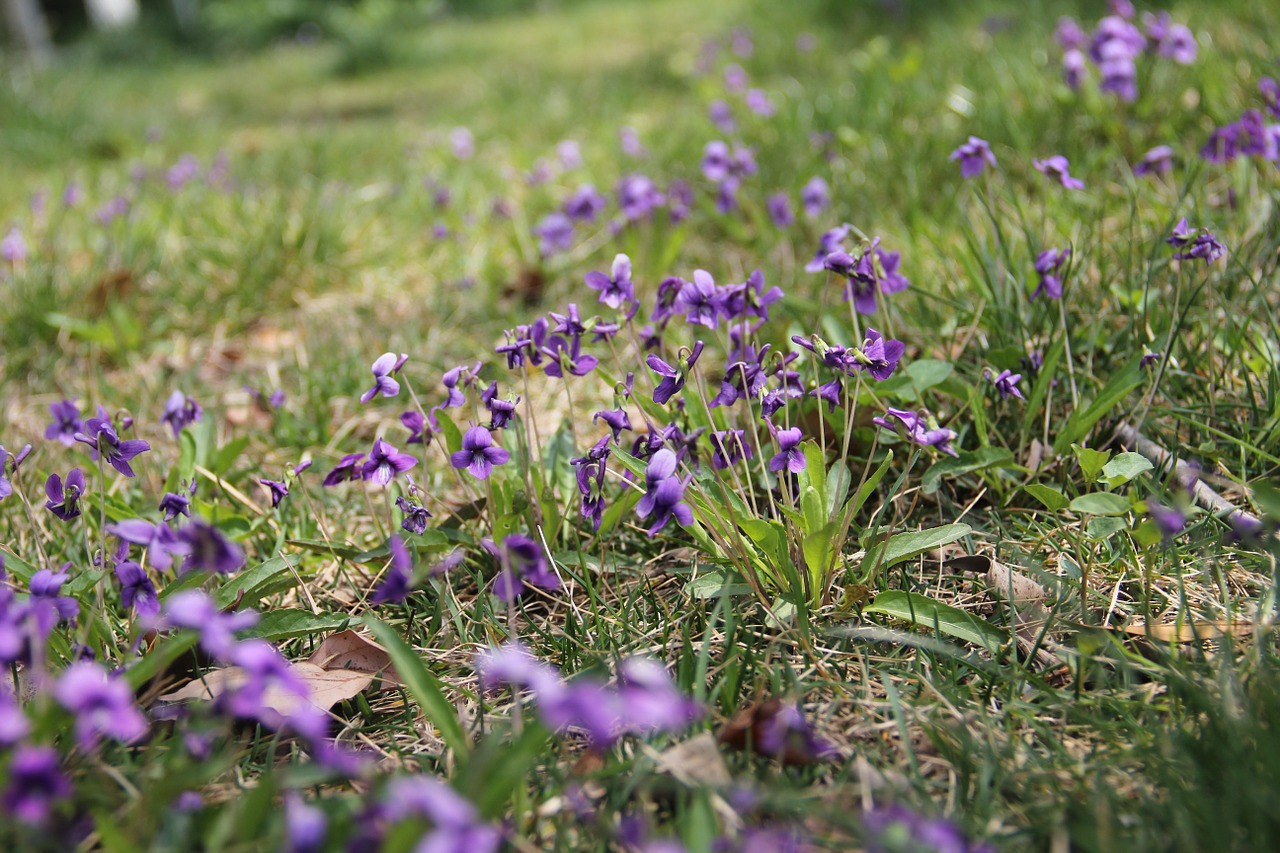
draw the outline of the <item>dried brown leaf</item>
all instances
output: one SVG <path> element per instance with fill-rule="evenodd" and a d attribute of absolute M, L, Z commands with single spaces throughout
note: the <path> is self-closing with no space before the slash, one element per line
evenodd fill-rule
<path fill-rule="evenodd" d="M 349 629 L 329 636 L 308 657 L 307 662 L 329 671 L 351 671 L 371 675 L 378 675 L 386 682 L 403 683 L 386 650 L 373 640 Z"/>
<path fill-rule="evenodd" d="M 292 693 L 270 685 L 263 695 L 262 705 L 287 717 L 296 712 L 304 700 L 323 711 L 338 703 L 355 697 L 372 683 L 373 675 L 351 670 L 326 670 L 314 664 L 304 662 L 290 664 L 290 669 L 307 685 L 309 698 L 305 700 Z M 212 670 L 175 691 L 162 695 L 160 701 L 179 702 L 199 699 L 211 700 L 246 683 L 249 677 L 240 667 L 227 667 Z"/>
<path fill-rule="evenodd" d="M 1251 635 L 1254 631 L 1254 627 L 1251 623 L 1225 620 L 1208 620 L 1192 622 L 1148 624 L 1140 620 L 1134 620 L 1124 625 L 1121 630 L 1130 635 L 1148 637 L 1165 642 L 1177 642 L 1182 643 L 1208 639 L 1217 639 L 1227 636 L 1238 638 Z"/>
<path fill-rule="evenodd" d="M 716 787 L 728 786 L 732 779 L 715 739 L 708 731 L 665 749 L 659 756 L 659 769 L 670 774 L 686 785 L 700 785 Z"/>

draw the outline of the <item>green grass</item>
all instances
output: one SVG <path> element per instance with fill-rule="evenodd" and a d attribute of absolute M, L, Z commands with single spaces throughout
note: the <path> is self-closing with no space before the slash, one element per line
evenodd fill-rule
<path fill-rule="evenodd" d="M 188 57 L 162 38 L 78 44 L 45 72 L 11 67 L 0 93 L 0 157 L 14 166 L 0 187 L 0 226 L 21 228 L 33 252 L 21 269 L 0 271 L 4 447 L 38 446 L 14 483 L 35 503 L 43 476 L 89 460 L 41 440 L 48 404 L 65 396 L 130 412 L 154 448 L 137 481 L 108 480 L 107 516 L 154 515 L 155 498 L 201 465 L 200 510 L 244 544 L 252 566 L 285 552 L 296 570 L 262 596 L 263 611 L 299 609 L 269 635 L 296 661 L 346 618 L 377 614 L 426 662 L 416 686 L 338 704 L 342 742 L 373 747 L 392 766 L 441 774 L 493 820 L 508 819 L 519 849 L 607 849 L 623 815 L 641 815 L 694 851 L 733 828 L 731 791 L 663 770 L 661 751 L 766 696 L 794 698 L 843 758 L 800 768 L 721 747 L 734 786 L 755 792 L 746 824 L 802 826 L 822 850 L 870 844 L 863 809 L 896 802 L 948 820 L 1000 850 L 1272 850 L 1277 843 L 1275 543 L 1228 545 L 1224 520 L 1200 511 L 1178 537 L 1162 542 L 1142 501 L 1185 502 L 1173 477 L 1158 469 L 1100 483 L 1089 449 L 1121 454 L 1111 435 L 1121 419 L 1203 469 L 1206 481 L 1240 508 L 1268 517 L 1280 454 L 1276 166 L 1251 159 L 1216 167 L 1195 157 L 1210 130 L 1258 104 L 1257 79 L 1273 72 L 1278 14 L 1266 2 L 1180 3 L 1170 11 L 1201 38 L 1195 65 L 1154 64 L 1134 105 L 1062 85 L 1051 30 L 1059 13 L 1095 22 L 1103 4 L 884 4 L 600 1 L 464 16 L 369 2 L 319 44 L 255 40 L 222 19 Z M 723 285 L 758 269 L 786 292 L 762 341 L 786 348 L 793 334 L 857 343 L 833 283 L 802 271 L 824 229 L 848 221 L 901 254 L 912 288 L 882 301 L 877 326 L 908 345 L 898 376 L 852 391 L 861 408 L 850 422 L 805 408 L 805 437 L 828 439 L 824 490 L 845 470 L 854 490 L 884 462 L 883 475 L 846 530 L 788 521 L 774 552 L 730 517 L 748 504 L 705 473 L 690 490 L 702 533 L 668 528 L 654 539 L 629 510 L 609 518 L 602 537 L 580 528 L 569 458 L 600 436 L 586 418 L 612 398 L 599 373 L 564 387 L 542 376 L 522 385 L 493 352 L 505 329 L 592 298 L 581 276 L 629 253 L 646 311 L 663 276 L 708 268 Z M 275 797 L 288 788 L 322 796 L 336 834 L 363 821 L 352 786 L 315 777 L 266 732 L 210 722 L 226 740 L 218 761 L 184 757 L 175 733 L 67 761 L 77 782 L 76 806 L 106 849 L 253 849 L 282 830 Z M 441 372 L 483 359 L 486 377 L 531 399 L 513 472 L 488 494 L 433 454 L 413 471 L 436 515 L 419 546 L 420 572 L 459 544 L 470 559 L 446 578 L 425 580 L 403 606 L 371 608 L 366 598 L 384 567 L 390 498 L 315 485 L 315 474 L 382 435 L 403 449 L 403 399 L 359 405 L 373 359 L 385 350 L 411 354 L 402 377 L 427 407 L 442 398 Z M 632 740 L 597 756 L 576 736 L 551 736 L 505 695 L 477 695 L 473 656 L 516 635 L 565 673 L 604 676 L 628 653 L 659 657 L 707 714 L 687 735 Z M 740 62 L 779 108 L 771 120 L 737 109 L 740 137 L 760 163 L 741 191 L 742 215 L 718 214 L 698 167 L 722 78 L 697 73 L 702 43 L 751 26 L 756 52 Z M 629 172 L 690 181 L 700 197 L 688 222 L 584 227 L 568 253 L 540 259 L 530 229 L 582 181 L 608 192 Z M 15 497 L 0 505 L 0 541 L 9 564 L 73 561 L 83 608 L 94 608 L 89 560 L 99 536 L 95 485 L 80 528 L 28 517 Z M 493 575 L 477 540 L 505 532 L 544 537 L 566 587 L 508 609 L 486 591 Z M 869 423 L 887 405 L 927 408 L 958 433 L 959 462 L 894 441 Z M 1048 622 L 1024 630 L 1003 593 L 952 560 L 966 554 L 991 558 L 1039 583 Z M 815 174 L 832 184 L 833 209 L 784 231 L 768 222 L 765 195 L 798 189 Z M 1230 253 L 1215 266 L 1173 263 L 1164 239 L 1181 216 L 1216 233 Z M 1174 644 L 1120 628 L 1223 619 L 1250 626 L 1227 640 Z M 1030 300 L 1037 251 L 1073 246 L 1063 303 Z M 206 406 L 187 457 L 157 417 L 175 387 Z M 947 155 L 970 134 L 990 140 L 1001 167 L 991 180 L 963 181 Z M 206 167 L 225 152 L 229 184 L 166 190 L 163 172 L 188 151 Z M 566 138 L 581 142 L 585 167 L 534 186 L 523 176 Z M 835 539 L 828 586 L 805 597 L 803 538 Z M 309 455 L 317 461 L 277 512 L 257 484 Z M 1174 145 L 1179 165 L 1168 179 L 1135 180 L 1129 165 L 1156 144 Z M 1074 194 L 1045 183 L 1030 161 L 1061 152 L 1088 189 Z M 1023 371 L 1026 400 L 1001 400 L 983 378 L 985 369 Z M 913 532 L 961 522 L 969 528 L 939 547 L 911 548 Z M 104 631 L 126 646 L 131 626 L 108 589 Z M 93 212 L 119 192 L 133 199 L 128 216 L 103 228 Z M 641 366 L 596 349 L 611 376 L 630 370 L 651 417 Z M 181 789 L 201 789 L 208 806 L 190 815 L 165 808 Z M 453 158 L 447 134 L 464 125 L 476 135 L 475 158 Z M 620 152 L 619 129 L 635 127 L 649 154 L 634 162 Z M 289 395 L 277 412 L 256 405 L 244 387 Z M 686 428 L 713 424 L 697 403 L 692 380 Z M 57 197 L 74 180 L 86 198 L 64 212 Z M 1173 341 L 1165 369 L 1134 363 Z M 47 190 L 49 210 L 35 225 L 26 201 Z M 701 381 L 717 388 L 716 332 Z M 885 617 L 888 600 L 913 602 L 908 619 Z M 567 804 L 582 790 L 594 808 L 582 819 Z M 58 712 L 45 709 L 40 736 L 54 739 Z M 974 639 L 983 625 L 1003 639 L 992 648 Z M 812 54 L 794 49 L 801 32 L 817 37 Z M 1024 366 L 1033 351 L 1046 360 L 1040 377 Z M 433 204 L 434 186 L 451 190 L 447 208 Z M 728 586 L 692 582 L 718 571 Z M 388 849 L 412 849 L 408 829 Z"/>

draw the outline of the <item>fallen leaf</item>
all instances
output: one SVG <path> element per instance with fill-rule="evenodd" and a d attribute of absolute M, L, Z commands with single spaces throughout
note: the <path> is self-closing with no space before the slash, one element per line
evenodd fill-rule
<path fill-rule="evenodd" d="M 349 629 L 326 637 L 305 661 L 328 671 L 349 671 L 378 676 L 385 682 L 399 684 L 403 682 L 391 661 L 388 652 L 381 645 L 353 630 Z"/>
<path fill-rule="evenodd" d="M 1207 620 L 1194 622 L 1186 621 L 1182 622 L 1149 624 L 1138 619 L 1124 625 L 1121 630 L 1130 635 L 1148 637 L 1165 642 L 1177 642 L 1182 643 L 1208 639 L 1218 639 L 1225 636 L 1236 638 L 1252 635 L 1254 627 L 1251 623 L 1226 620 Z"/>
<path fill-rule="evenodd" d="M 373 679 L 372 675 L 351 670 L 325 670 L 314 664 L 305 662 L 290 664 L 290 669 L 307 685 L 309 702 L 320 710 L 327 710 L 339 702 L 353 698 L 369 687 Z M 212 670 L 181 688 L 159 697 L 161 701 L 176 702 L 196 700 L 212 700 L 225 693 L 236 689 L 248 682 L 248 675 L 240 667 L 227 667 Z M 262 705 L 286 717 L 295 713 L 304 700 L 292 693 L 271 685 L 263 694 Z"/>
<path fill-rule="evenodd" d="M 726 787 L 733 781 L 718 747 L 716 739 L 707 731 L 664 750 L 659 757 L 658 769 L 671 775 L 684 784 L 694 786 Z"/>

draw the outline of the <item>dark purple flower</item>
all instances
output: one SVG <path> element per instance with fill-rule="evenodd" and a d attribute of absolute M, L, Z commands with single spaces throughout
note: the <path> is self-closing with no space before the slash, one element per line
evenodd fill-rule
<path fill-rule="evenodd" d="M 416 466 L 418 460 L 411 455 L 398 452 L 397 448 L 378 438 L 362 468 L 362 479 L 373 480 L 381 485 L 387 485 L 395 476 Z"/>
<path fill-rule="evenodd" d="M 396 500 L 396 505 L 402 512 L 404 516 L 401 525 L 403 529 L 414 534 L 421 535 L 425 532 L 427 521 L 431 516 L 430 512 L 424 506 L 412 503 L 403 496 L 399 496 Z"/>
<path fill-rule="evenodd" d="M 359 400 L 363 403 L 369 403 L 375 396 L 392 397 L 397 395 L 400 387 L 398 382 L 393 377 L 402 367 L 407 360 L 408 356 L 402 353 L 398 357 L 395 353 L 387 352 L 377 358 L 371 368 L 374 379 L 374 385 L 362 394 Z"/>
<path fill-rule="evenodd" d="M 621 408 L 611 410 L 604 410 L 596 412 L 592 418 L 593 425 L 597 420 L 602 420 L 609 426 L 615 442 L 619 441 L 620 433 L 624 431 L 632 431 L 632 426 L 627 411 Z"/>
<path fill-rule="evenodd" d="M 767 93 L 759 89 L 749 89 L 745 95 L 744 100 L 748 108 L 754 113 L 759 116 L 767 118 L 775 115 L 776 109 Z"/>
<path fill-rule="evenodd" d="M 598 192 L 593 184 L 588 183 L 579 186 L 569 198 L 563 204 L 562 211 L 569 219 L 587 222 L 594 222 L 599 214 L 606 208 L 607 202 L 603 195 Z"/>
<path fill-rule="evenodd" d="M 504 465 L 510 458 L 510 454 L 506 449 L 494 444 L 491 433 L 483 427 L 473 425 L 463 436 L 462 449 L 452 454 L 450 463 L 456 468 L 461 469 L 465 468 L 478 479 L 487 479 L 495 466 Z"/>
<path fill-rule="evenodd" d="M 258 614 L 251 609 L 226 613 L 222 612 L 208 595 L 199 589 L 180 591 L 167 596 L 164 603 L 164 615 L 157 626 L 196 630 L 199 634 L 201 647 L 210 654 L 221 659 L 229 659 L 236 644 L 235 632 L 251 627 L 258 622 Z"/>
<path fill-rule="evenodd" d="M 1017 384 L 1022 378 L 1022 374 L 1015 374 L 1006 369 L 995 375 L 988 369 L 985 373 L 986 378 L 992 383 L 1003 399 L 1014 396 L 1020 399 L 1025 399 Z"/>
<path fill-rule="evenodd" d="M 558 253 L 568 251 L 573 245 L 574 230 L 572 221 L 564 213 L 554 212 L 544 217 L 534 229 L 534 234 L 539 237 L 539 251 L 543 257 L 549 257 Z"/>
<path fill-rule="evenodd" d="M 610 276 L 597 271 L 588 272 L 585 276 L 587 286 L 600 293 L 599 302 L 618 311 L 625 304 L 630 304 L 636 301 L 634 284 L 631 279 L 632 265 L 630 258 L 624 254 L 619 254 L 614 258 Z"/>
<path fill-rule="evenodd" d="M 163 512 L 167 521 L 171 521 L 180 515 L 190 518 L 190 496 L 194 495 L 197 481 L 193 478 L 187 494 L 168 492 L 164 494 L 158 506 L 159 510 Z"/>
<path fill-rule="evenodd" d="M 66 522 L 80 516 L 81 512 L 78 502 L 85 489 L 85 479 L 82 471 L 78 468 L 72 468 L 64 482 L 57 473 L 51 474 L 46 483 L 46 493 L 48 497 L 45 507 L 57 517 Z"/>
<path fill-rule="evenodd" d="M 950 441 L 957 437 L 956 433 L 949 429 L 939 427 L 931 418 L 926 418 L 914 411 L 897 409 L 889 407 L 883 417 L 874 417 L 873 422 L 880 427 L 901 434 L 916 444 L 936 447 L 940 452 L 953 456 L 959 455 L 950 445 Z M 898 429 L 899 425 L 905 429 L 905 434 Z"/>
<path fill-rule="evenodd" d="M 650 215 L 652 211 L 662 206 L 666 199 L 649 178 L 642 175 L 629 175 L 623 177 L 618 184 L 617 193 L 619 207 L 626 221 L 637 221 Z"/>
<path fill-rule="evenodd" d="M 788 702 L 782 702 L 776 713 L 764 717 L 758 727 L 759 742 L 754 746 L 763 754 L 783 759 L 786 763 L 807 764 L 838 757 L 839 753 L 834 746 L 817 735 L 804 717 L 798 705 Z"/>
<path fill-rule="evenodd" d="M 722 133 L 729 134 L 733 133 L 737 127 L 733 118 L 732 109 L 725 100 L 714 100 L 709 104 L 708 111 L 710 119 Z"/>
<path fill-rule="evenodd" d="M 615 736 L 623 734 L 642 734 L 658 731 L 674 732 L 683 729 L 700 716 L 701 710 L 697 702 L 680 692 L 666 668 L 658 661 L 642 657 L 630 657 L 618 664 L 618 679 L 617 696 L 623 719 Z"/>
<path fill-rule="evenodd" d="M 841 377 L 837 376 L 832 380 L 818 386 L 809 392 L 809 396 L 828 402 L 829 412 L 833 412 L 836 407 L 842 405 L 843 383 Z"/>
<path fill-rule="evenodd" d="M 334 486 L 342 482 L 362 479 L 362 460 L 366 459 L 364 453 L 345 455 L 337 465 L 327 474 L 322 482 L 322 486 Z"/>
<path fill-rule="evenodd" d="M 8 475 L 8 465 L 9 453 L 0 445 L 0 500 L 3 500 L 12 494 L 12 485 Z"/>
<path fill-rule="evenodd" d="M 664 404 L 685 385 L 689 372 L 699 358 L 704 346 L 702 341 L 697 341 L 687 357 L 680 357 L 675 368 L 652 353 L 647 357 L 646 363 L 661 379 L 654 392 L 654 402 Z"/>
<path fill-rule="evenodd" d="M 743 459 L 750 459 L 754 457 L 753 451 L 745 438 L 745 431 L 741 429 L 727 429 L 713 432 L 710 436 L 710 441 L 713 453 L 712 458 L 712 466 L 719 470 L 723 470 Z"/>
<path fill-rule="evenodd" d="M 544 370 L 547 375 L 563 379 L 566 373 L 583 377 L 599 364 L 597 357 L 581 353 L 581 338 L 575 334 L 568 339 L 560 335 L 554 335 L 548 340 L 548 344 L 542 351 L 548 362 Z"/>
<path fill-rule="evenodd" d="M 6 689 L 0 691 L 0 748 L 10 748 L 22 742 L 30 732 L 31 726 L 16 697 Z"/>
<path fill-rule="evenodd" d="M 283 853 L 319 853 L 323 849 L 327 830 L 327 819 L 323 810 L 315 806 L 307 804 L 297 793 L 291 792 L 285 799 L 284 815 L 285 819 L 285 841 Z"/>
<path fill-rule="evenodd" d="M 1064 50 L 1080 49 L 1084 47 L 1088 40 L 1088 35 L 1072 17 L 1064 16 L 1058 19 L 1055 29 L 1054 35 L 1056 43 Z"/>
<path fill-rule="evenodd" d="M 806 216 L 811 219 L 816 218 L 830 205 L 830 193 L 827 183 L 823 178 L 815 176 L 809 180 L 801 190 L 801 203 Z"/>
<path fill-rule="evenodd" d="M 1182 65 L 1188 65 L 1195 61 L 1198 50 L 1196 39 L 1190 29 L 1183 24 L 1169 24 L 1163 28 L 1158 39 L 1153 35 L 1151 40 L 1157 43 L 1156 50 L 1159 55 Z M 1167 13 L 1161 13 L 1167 17 Z"/>
<path fill-rule="evenodd" d="M 1071 89 L 1079 89 L 1082 84 L 1087 73 L 1087 61 L 1084 53 L 1078 49 L 1073 49 L 1065 52 L 1062 59 L 1062 68 L 1064 80 Z"/>
<path fill-rule="evenodd" d="M 1058 180 L 1063 187 L 1070 189 L 1083 189 L 1083 182 L 1069 175 L 1069 163 L 1067 158 L 1061 155 L 1054 155 L 1042 160 L 1033 160 L 1033 165 L 1035 169 L 1050 178 Z"/>
<path fill-rule="evenodd" d="M 1188 226 L 1187 221 L 1184 217 L 1175 227 L 1170 237 L 1165 241 L 1175 248 L 1182 250 L 1174 254 L 1174 260 L 1204 260 L 1206 264 L 1215 262 L 1225 256 L 1226 250 L 1224 245 L 1218 241 L 1214 235 L 1206 229 L 1199 229 L 1192 231 Z"/>
<path fill-rule="evenodd" d="M 202 520 L 195 519 L 176 532 L 176 538 L 187 554 L 181 569 L 184 574 L 193 570 L 202 570 L 220 574 L 229 574 L 238 570 L 244 565 L 245 557 L 243 550 L 216 527 Z"/>
<path fill-rule="evenodd" d="M 727 143 L 719 140 L 715 140 L 706 143 L 701 166 L 703 174 L 708 180 L 718 184 L 728 178 L 730 174 L 731 160 L 730 149 Z"/>
<path fill-rule="evenodd" d="M 799 446 L 803 437 L 801 429 L 797 427 L 777 430 L 770 420 L 768 425 L 779 445 L 779 452 L 770 459 L 768 463 L 769 470 L 776 473 L 781 472 L 784 468 L 793 473 L 798 473 L 804 470 L 806 466 L 805 455 Z"/>
<path fill-rule="evenodd" d="M 1166 144 L 1150 149 L 1133 168 L 1135 176 L 1143 176 L 1151 174 L 1164 174 L 1171 170 L 1173 162 L 1174 153 L 1172 148 Z"/>
<path fill-rule="evenodd" d="M 169 526 L 163 522 L 153 523 L 140 519 L 131 519 L 107 525 L 106 531 L 124 542 L 142 546 L 148 550 L 149 564 L 163 572 L 171 567 L 175 556 L 181 557 L 187 554 L 187 548 Z"/>
<path fill-rule="evenodd" d="M 406 444 L 425 444 L 430 438 L 434 431 L 428 431 L 428 424 L 422 413 L 418 411 L 405 411 L 400 416 L 401 423 L 411 432 Z"/>
<path fill-rule="evenodd" d="M 48 569 L 42 569 L 34 573 L 28 584 L 30 595 L 30 605 L 29 614 L 35 621 L 37 634 L 45 635 L 60 622 L 73 622 L 79 614 L 79 602 L 73 597 L 60 595 L 61 589 L 70 576 L 67 570 L 72 564 L 67 563 L 62 566 L 62 571 L 56 573 Z"/>
<path fill-rule="evenodd" d="M 149 443 L 143 440 L 135 439 L 121 441 L 117 433 L 107 418 L 99 416 L 87 419 L 84 423 L 84 432 L 76 432 L 75 439 L 90 446 L 95 452 L 95 458 L 99 454 L 120 473 L 127 477 L 136 476 L 129 463 L 134 457 L 151 449 Z"/>
<path fill-rule="evenodd" d="M 975 136 L 970 136 L 967 142 L 958 147 L 950 156 L 950 160 L 954 161 L 959 160 L 961 168 L 961 175 L 965 178 L 972 178 L 982 174 L 986 165 L 993 167 L 997 166 L 997 161 L 987 142 Z"/>
<path fill-rule="evenodd" d="M 687 526 L 693 522 L 692 509 L 683 500 L 685 485 L 675 474 L 677 458 L 674 452 L 666 448 L 661 448 L 652 456 L 646 469 L 646 492 L 636 506 L 637 514 L 643 519 L 653 518 L 648 531 L 649 535 L 656 535 L 674 517 L 680 525 Z"/>
<path fill-rule="evenodd" d="M 795 218 L 792 211 L 790 199 L 785 192 L 779 192 L 770 195 L 766 201 L 766 208 L 775 227 L 785 230 L 794 224 Z"/>
<path fill-rule="evenodd" d="M 1039 253 L 1035 262 L 1035 269 L 1039 277 L 1039 284 L 1030 296 L 1033 300 L 1039 297 L 1042 293 L 1052 299 L 1061 299 L 1063 291 L 1060 275 L 1071 255 L 1072 250 L 1068 248 L 1063 250 L 1052 248 Z"/>
<path fill-rule="evenodd" d="M 1158 352 L 1145 352 L 1140 359 L 1140 367 L 1144 368 L 1160 361 L 1163 356 Z"/>
<path fill-rule="evenodd" d="M 75 434 L 83 430 L 78 406 L 71 400 L 64 400 L 49 405 L 49 411 L 54 421 L 46 428 L 45 438 L 51 440 L 55 439 L 61 442 L 65 447 L 71 447 L 75 442 Z"/>
<path fill-rule="evenodd" d="M 861 348 L 846 350 L 846 365 L 849 370 L 865 371 L 878 381 L 882 381 L 888 378 L 896 368 L 905 349 L 903 342 L 891 339 L 885 339 L 876 329 L 868 328 Z"/>
<path fill-rule="evenodd" d="M 164 423 L 169 424 L 176 439 L 184 427 L 201 419 L 203 411 L 200 405 L 180 391 L 174 391 L 167 400 L 161 419 Z"/>
<path fill-rule="evenodd" d="M 1153 499 L 1148 499 L 1146 503 L 1148 513 L 1160 531 L 1166 544 L 1183 531 L 1186 525 L 1186 517 L 1183 512 L 1176 508 L 1165 505 Z"/>
<path fill-rule="evenodd" d="M 126 560 L 115 566 L 115 574 L 121 585 L 121 603 L 127 608 L 133 608 L 139 616 L 154 617 L 159 613 L 160 607 L 156 589 L 152 581 L 138 563 Z"/>
<path fill-rule="evenodd" d="M 959 828 L 943 818 L 929 818 L 901 805 L 874 808 L 863 816 L 863 822 L 867 829 L 876 834 L 877 838 L 869 848 L 872 853 L 886 853 L 890 850 L 927 850 L 939 853 L 995 853 L 989 845 L 970 842 Z"/>
<path fill-rule="evenodd" d="M 132 690 L 125 679 L 113 676 L 98 663 L 82 661 L 71 664 L 59 678 L 53 692 L 58 702 L 75 716 L 75 727 L 77 739 L 82 749 L 89 750 L 95 746 L 99 737 L 104 736 L 126 743 L 139 739 L 146 734 L 148 727 L 147 720 L 135 704 Z"/>
<path fill-rule="evenodd" d="M 843 244 L 849 233 L 850 226 L 842 225 L 827 231 L 821 236 L 818 248 L 813 259 L 804 267 L 807 272 L 820 272 L 826 269 L 825 263 L 828 256 L 833 253 L 843 251 Z"/>
<path fill-rule="evenodd" d="M 525 592 L 527 586 L 533 586 L 549 591 L 559 589 L 561 585 L 560 579 L 550 566 L 541 547 L 531 539 L 518 533 L 505 537 L 500 550 L 495 545 L 490 548 L 498 557 L 503 568 L 494 581 L 493 592 L 503 602 L 512 602 Z"/>
<path fill-rule="evenodd" d="M 393 534 L 388 540 L 387 545 L 390 555 L 390 561 L 380 584 L 375 588 L 370 597 L 371 602 L 376 605 L 391 603 L 402 603 L 409 593 L 412 575 L 413 561 L 408 549 L 401 538 Z"/>
<path fill-rule="evenodd" d="M 583 519 L 592 523 L 594 531 L 598 531 L 602 522 L 602 515 L 605 507 L 604 490 L 604 482 L 606 467 L 603 455 L 599 459 L 593 460 L 588 457 L 571 460 L 576 469 L 576 479 L 581 498 L 580 514 Z M 607 437 L 601 441 L 605 442 L 604 455 L 608 455 Z"/>
<path fill-rule="evenodd" d="M 853 301 L 856 311 L 861 314 L 874 314 L 877 308 L 877 291 L 879 282 L 872 249 L 869 249 L 856 259 L 840 249 L 830 254 L 824 260 L 824 267 L 828 270 L 837 273 L 847 279 L 842 294 L 845 301 Z"/>
<path fill-rule="evenodd" d="M 699 269 L 694 272 L 693 282 L 684 282 L 676 298 L 674 309 L 685 315 L 690 324 L 702 325 L 715 330 L 724 311 L 723 297 L 716 286 L 713 278 L 707 271 Z"/>
<path fill-rule="evenodd" d="M 23 745 L 15 749 L 7 768 L 9 785 L 0 798 L 0 807 L 13 818 L 28 825 L 37 826 L 44 824 L 58 802 L 69 797 L 72 792 L 72 786 L 61 771 L 57 751 L 49 747 Z"/>
<path fill-rule="evenodd" d="M 289 491 L 288 486 L 282 482 L 265 479 L 258 479 L 259 484 L 266 488 L 270 495 L 273 508 L 277 508 L 282 500 L 289 495 Z"/>

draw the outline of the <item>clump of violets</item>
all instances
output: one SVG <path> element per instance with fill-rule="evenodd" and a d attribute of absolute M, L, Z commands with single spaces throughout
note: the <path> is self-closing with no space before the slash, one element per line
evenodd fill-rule
<path fill-rule="evenodd" d="M 558 731 L 576 729 L 584 731 L 596 747 L 607 747 L 623 736 L 679 731 L 698 718 L 702 712 L 697 703 L 680 693 L 661 664 L 645 658 L 629 658 L 619 663 L 616 687 L 594 679 L 580 678 L 566 684 L 556 669 L 538 660 L 522 646 L 513 644 L 483 653 L 475 661 L 482 689 L 488 691 L 503 686 L 530 691 L 539 716 L 548 727 Z"/>
<path fill-rule="evenodd" d="M 1147 151 L 1138 163 L 1134 165 L 1133 170 L 1135 176 L 1161 175 L 1170 172 L 1173 165 L 1174 151 L 1169 145 L 1160 145 Z"/>
<path fill-rule="evenodd" d="M 1092 33 L 1088 33 L 1069 17 L 1060 18 L 1055 31 L 1055 40 L 1063 51 L 1062 62 L 1064 76 L 1070 88 L 1079 89 L 1087 73 L 1087 63 L 1092 63 L 1099 72 L 1099 91 L 1110 93 L 1125 101 L 1134 101 L 1138 95 L 1138 61 L 1144 56 L 1155 56 L 1182 65 L 1192 64 L 1197 54 L 1197 42 L 1191 30 L 1184 25 L 1172 22 L 1168 12 L 1144 13 L 1142 29 L 1133 22 L 1134 12 L 1132 5 L 1127 3 L 1112 3 L 1112 14 L 1101 19 Z"/>
<path fill-rule="evenodd" d="M 963 178 L 973 178 L 981 175 L 987 166 L 994 168 L 997 164 L 997 160 L 988 143 L 984 140 L 975 136 L 970 136 L 967 141 L 952 152 L 949 159 L 960 163 L 961 174 Z"/>
<path fill-rule="evenodd" d="M 500 547 L 488 541 L 484 545 L 499 561 L 501 569 L 493 584 L 493 592 L 503 602 L 513 602 L 532 586 L 549 591 L 560 589 L 561 580 L 550 565 L 541 547 L 531 539 L 518 533 L 505 537 Z"/>

